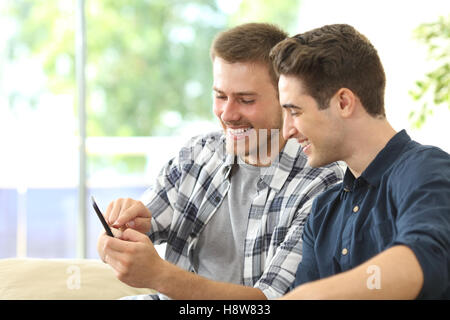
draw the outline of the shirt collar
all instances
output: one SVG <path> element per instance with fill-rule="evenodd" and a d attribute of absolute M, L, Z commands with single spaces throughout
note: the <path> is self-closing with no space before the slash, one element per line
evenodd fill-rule
<path fill-rule="evenodd" d="M 267 167 L 261 167 L 261 183 L 258 184 L 258 189 L 261 189 L 267 186 L 276 190 L 280 190 L 283 186 L 300 157 L 302 161 L 301 163 L 297 163 L 297 166 L 305 166 L 307 161 L 306 156 L 301 151 L 301 147 L 299 143 L 293 139 L 289 139 L 278 155 L 273 161 L 271 165 Z M 236 156 L 226 153 L 225 157 L 223 160 L 222 168 L 225 178 L 228 178 L 233 164 L 238 162 Z M 225 140 L 223 144 L 225 147 Z"/>
<path fill-rule="evenodd" d="M 225 178 L 228 178 L 231 172 L 231 171 L 233 164 L 237 162 L 237 157 L 234 155 L 227 153 L 226 150 L 225 144 L 226 142 L 224 140 L 223 145 L 223 151 L 225 155 L 224 161 L 222 165 L 222 168 L 224 175 Z"/>
<path fill-rule="evenodd" d="M 375 158 L 364 171 L 360 176 L 372 186 L 377 186 L 384 174 L 403 152 L 403 147 L 411 140 L 410 136 L 406 132 L 406 130 L 402 130 L 391 138 L 383 149 L 379 152 Z M 355 178 L 349 169 L 347 167 L 343 182 L 343 188 L 347 191 L 352 190 Z"/>

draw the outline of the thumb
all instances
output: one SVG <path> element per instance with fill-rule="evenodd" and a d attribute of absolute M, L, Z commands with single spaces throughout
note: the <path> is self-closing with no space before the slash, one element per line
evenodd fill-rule
<path fill-rule="evenodd" d="M 120 237 L 121 240 L 135 242 L 140 242 L 144 241 L 147 237 L 147 236 L 133 229 L 129 228 L 125 230 L 124 230 L 121 236 Z"/>

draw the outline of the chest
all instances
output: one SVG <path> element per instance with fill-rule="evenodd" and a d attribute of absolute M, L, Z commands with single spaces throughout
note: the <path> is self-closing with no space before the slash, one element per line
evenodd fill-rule
<path fill-rule="evenodd" d="M 396 226 L 397 209 L 395 203 L 389 196 L 389 192 L 382 192 L 369 186 L 355 191 L 344 191 L 330 204 L 326 211 L 331 212 L 323 222 L 318 233 L 315 250 L 319 261 L 327 261 L 322 267 L 324 273 L 336 273 L 348 270 L 366 261 L 387 248 L 395 239 L 397 233 Z"/>

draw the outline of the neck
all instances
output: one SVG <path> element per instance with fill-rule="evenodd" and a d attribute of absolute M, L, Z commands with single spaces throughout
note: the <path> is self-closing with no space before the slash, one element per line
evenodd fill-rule
<path fill-rule="evenodd" d="M 349 154 L 344 160 L 355 177 L 358 178 L 375 158 L 380 151 L 384 148 L 389 141 L 396 133 L 396 132 L 391 126 L 385 118 L 383 119 L 374 119 L 354 130 L 351 139 L 351 147 Z"/>

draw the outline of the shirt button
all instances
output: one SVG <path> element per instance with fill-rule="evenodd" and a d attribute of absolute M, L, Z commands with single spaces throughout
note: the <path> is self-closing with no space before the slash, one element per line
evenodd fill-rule
<path fill-rule="evenodd" d="M 342 255 L 345 255 L 343 256 L 347 255 L 348 251 L 348 250 L 349 249 L 345 248 L 343 249 L 342 250 Z"/>
<path fill-rule="evenodd" d="M 359 210 L 359 206 L 355 205 L 357 206 L 354 206 L 353 211 L 355 213 L 357 213 Z"/>

